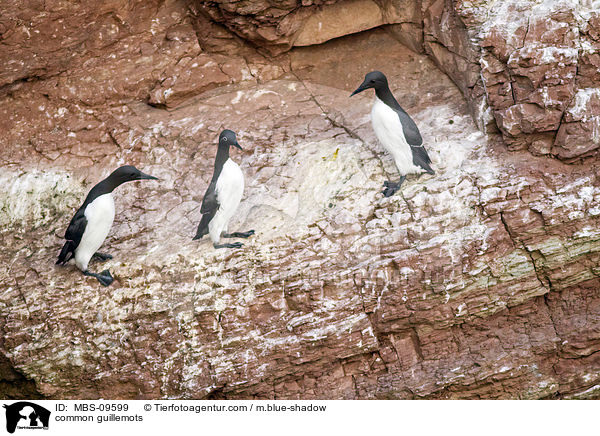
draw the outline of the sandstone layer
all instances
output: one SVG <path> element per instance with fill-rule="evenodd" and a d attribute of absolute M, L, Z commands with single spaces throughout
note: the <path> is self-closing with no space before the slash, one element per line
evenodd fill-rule
<path fill-rule="evenodd" d="M 7 4 L 1 19 L 0 121 L 4 134 L 0 139 L 0 243 L 0 393 L 3 397 L 88 398 L 597 398 L 600 384 L 600 168 L 593 158 L 569 164 L 551 157 L 532 155 L 542 124 L 514 133 L 500 120 L 500 135 L 479 130 L 510 107 L 495 100 L 491 87 L 492 70 L 477 70 L 494 51 L 471 32 L 490 29 L 468 16 L 485 16 L 486 3 L 468 10 L 450 2 L 419 3 L 412 15 L 398 2 L 364 15 L 365 22 L 332 28 L 329 36 L 314 31 L 331 6 L 343 11 L 348 2 L 307 4 L 275 2 L 232 3 L 228 2 L 109 2 L 100 7 L 92 2 Z M 125 162 L 161 178 L 160 182 L 130 183 L 116 190 L 117 218 L 103 249 L 115 259 L 91 268 L 110 268 L 116 280 L 106 289 L 71 266 L 54 266 L 67 222 L 93 184 Z M 349 94 L 372 68 L 387 72 L 394 94 L 419 125 L 437 174 L 409 178 L 399 194 L 386 200 L 381 194 L 383 180 L 397 177 L 393 163 L 375 139 L 368 119 L 372 97 L 364 93 L 349 99 Z M 218 134 L 222 128 L 234 128 L 245 151 L 232 153 L 246 175 L 246 192 L 231 230 L 257 230 L 240 250 L 214 250 L 208 240 L 191 241 L 200 216 L 199 203 L 211 175 Z M 551 127 L 556 134 L 564 126 L 567 147 L 577 145 L 578 112 L 565 103 L 563 121 Z M 597 104 L 579 91 L 596 85 L 582 79 L 591 68 L 577 69 L 572 88 L 575 104 Z M 273 35 L 286 17 L 297 24 Z M 381 25 L 385 27 L 323 42 L 331 38 Z M 535 153 L 568 158 L 551 147 Z M 522 57 L 512 66 L 528 76 Z M 501 138 L 519 140 L 508 150 Z M 568 13 L 551 20 L 569 20 Z"/>

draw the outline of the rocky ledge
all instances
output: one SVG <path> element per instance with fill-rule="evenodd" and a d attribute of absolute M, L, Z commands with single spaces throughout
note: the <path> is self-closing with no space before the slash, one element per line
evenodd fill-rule
<path fill-rule="evenodd" d="M 33 4 L 4 25 L 4 47 L 19 36 L 23 42 L 10 56 L 24 63 L 2 70 L 0 121 L 7 134 L 1 139 L 0 228 L 0 393 L 4 397 L 95 398 L 597 398 L 600 384 L 600 168 L 591 158 L 571 164 L 546 156 L 534 156 L 522 147 L 509 151 L 498 133 L 482 133 L 473 119 L 473 100 L 452 74 L 453 81 L 438 68 L 441 64 L 426 44 L 420 55 L 401 44 L 395 28 L 380 28 L 306 47 L 290 45 L 274 58 L 248 45 L 239 35 L 208 21 L 196 3 L 166 1 L 146 10 L 135 3 L 98 10 L 83 2 L 70 11 Z M 107 264 L 117 280 L 106 289 L 71 266 L 54 267 L 65 227 L 91 185 L 125 162 L 161 178 L 161 183 L 127 184 L 116 190 L 117 218 L 103 249 L 115 255 Z M 368 119 L 372 96 L 347 97 L 371 68 L 386 71 L 394 93 L 419 126 L 437 174 L 409 178 L 395 197 L 381 196 L 382 181 L 397 176 L 392 161 L 376 141 Z M 191 241 L 200 216 L 199 202 L 211 175 L 217 135 L 223 127 L 235 129 L 245 151 L 233 153 L 246 175 L 246 192 L 232 229 L 257 231 L 240 250 L 214 250 L 208 241 Z M 33 56 L 52 35 L 38 36 L 50 21 L 59 27 L 52 57 Z M 76 40 L 78 19 L 91 25 L 87 40 Z"/>

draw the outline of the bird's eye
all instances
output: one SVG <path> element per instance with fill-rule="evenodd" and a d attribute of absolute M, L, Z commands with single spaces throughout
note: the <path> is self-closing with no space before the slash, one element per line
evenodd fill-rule
<path fill-rule="evenodd" d="M 371 80 L 370 83 L 375 83 L 375 80 Z"/>
<path fill-rule="evenodd" d="M 223 141 L 227 142 L 229 140 L 227 139 L 229 138 L 225 137 L 224 136 Z"/>

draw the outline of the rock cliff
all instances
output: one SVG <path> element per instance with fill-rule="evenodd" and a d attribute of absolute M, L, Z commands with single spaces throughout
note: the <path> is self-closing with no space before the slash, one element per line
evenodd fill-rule
<path fill-rule="evenodd" d="M 593 4 L 566 2 L 367 1 L 363 0 L 276 2 L 129 1 L 125 2 L 4 2 L 0 16 L 0 164 L 0 239 L 0 393 L 3 397 L 88 398 L 399 398 L 598 398 L 600 381 L 600 170 L 595 155 L 598 148 L 599 17 Z M 69 219 L 93 184 L 125 162 L 161 178 L 161 183 L 130 183 L 116 190 L 117 219 L 103 249 L 115 256 L 107 265 L 117 280 L 106 289 L 74 268 L 53 266 Z M 382 181 L 396 176 L 394 164 L 377 142 L 370 125 L 371 95 L 348 96 L 370 69 L 386 71 L 396 97 L 419 125 L 437 174 L 409 178 L 397 196 L 382 198 Z M 207 240 L 191 241 L 200 216 L 199 202 L 210 177 L 220 129 L 233 128 L 245 151 L 232 153 L 246 175 L 246 192 L 232 229 L 257 231 L 241 250 L 214 250 Z"/>

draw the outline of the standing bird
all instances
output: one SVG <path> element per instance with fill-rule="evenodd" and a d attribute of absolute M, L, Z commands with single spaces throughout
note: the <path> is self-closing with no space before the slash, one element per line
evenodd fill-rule
<path fill-rule="evenodd" d="M 114 220 L 115 212 L 114 200 L 112 194 L 114 189 L 125 182 L 146 179 L 158 180 L 157 178 L 143 173 L 133 166 L 122 166 L 111 173 L 108 177 L 97 184 L 91 189 L 84 202 L 72 219 L 66 231 L 65 236 L 66 241 L 60 253 L 56 264 L 64 265 L 67 261 L 74 257 L 76 265 L 85 275 L 94 277 L 104 286 L 110 285 L 114 279 L 108 270 L 104 270 L 99 274 L 88 271 L 88 264 L 93 255 L 102 260 L 112 259 L 112 255 L 97 252 L 107 236 Z"/>
<path fill-rule="evenodd" d="M 384 74 L 378 71 L 374 71 L 367 74 L 362 84 L 353 92 L 351 96 L 370 88 L 374 88 L 376 96 L 371 113 L 372 125 L 377 137 L 382 144 L 392 155 L 401 177 L 398 182 L 384 181 L 385 188 L 383 193 L 387 198 L 397 192 L 408 174 L 412 174 L 426 172 L 433 175 L 434 171 L 430 166 L 431 161 L 426 150 L 422 145 L 423 141 L 418 128 L 415 123 L 399 104 L 389 89 L 387 78 Z"/>
<path fill-rule="evenodd" d="M 219 138 L 218 149 L 215 160 L 213 176 L 204 196 L 201 207 L 202 218 L 199 224 L 194 240 L 202 238 L 205 234 L 209 234 L 215 248 L 239 248 L 243 246 L 241 242 L 219 244 L 221 236 L 228 238 L 247 238 L 254 234 L 254 230 L 243 232 L 225 233 L 228 229 L 228 224 L 235 212 L 241 200 L 244 188 L 244 176 L 239 166 L 229 158 L 230 147 L 234 146 L 242 150 L 242 148 L 238 143 L 234 132 L 226 129 L 222 131 Z"/>

